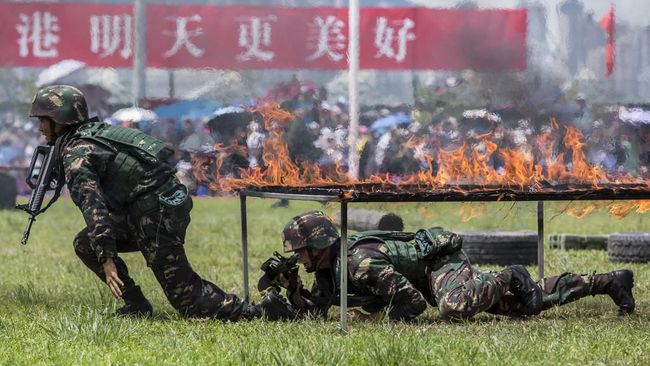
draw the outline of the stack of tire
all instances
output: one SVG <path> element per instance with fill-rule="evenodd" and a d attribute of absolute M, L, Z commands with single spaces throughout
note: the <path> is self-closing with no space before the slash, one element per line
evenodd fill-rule
<path fill-rule="evenodd" d="M 9 174 L 4 172 L 0 172 L 0 209 L 11 209 L 15 208 L 17 195 L 17 185 L 16 180 L 13 176 Z"/>
<path fill-rule="evenodd" d="M 607 250 L 608 235 L 584 235 L 565 233 L 559 234 L 552 234 L 548 236 L 548 241 L 550 249 L 565 250 Z"/>
<path fill-rule="evenodd" d="M 516 264 L 528 265 L 537 263 L 537 246 L 538 244 L 537 233 L 532 231 L 467 231 L 458 233 L 463 239 L 463 249 L 472 263 L 483 264 L 491 264 L 504 266 Z"/>
<path fill-rule="evenodd" d="M 614 233 L 609 236 L 607 248 L 608 252 L 608 257 L 611 262 L 646 263 L 650 261 L 650 232 L 633 232 L 629 233 Z"/>

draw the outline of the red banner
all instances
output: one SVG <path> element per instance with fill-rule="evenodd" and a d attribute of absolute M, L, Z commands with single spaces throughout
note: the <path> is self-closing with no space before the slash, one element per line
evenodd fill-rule
<path fill-rule="evenodd" d="M 147 8 L 147 64 L 151 67 L 237 69 L 343 69 L 347 68 L 348 21 L 346 8 L 289 8 L 197 5 L 167 5 L 149 4 Z M 526 9 L 502 10 L 401 8 L 362 8 L 360 23 L 361 69 L 442 69 L 523 70 L 526 66 Z M 47 66 L 64 59 L 77 59 L 91 66 L 114 67 L 128 67 L 132 65 L 135 27 L 132 6 L 121 5 L 53 3 L 43 4 L 2 3 L 0 7 L 0 40 L 6 45 L 0 56 L 0 66 Z"/>
<path fill-rule="evenodd" d="M 134 47 L 133 37 L 134 25 L 131 6 L 124 5 L 55 3 L 1 3 L 0 8 L 0 42 L 5 45 L 0 53 L 0 66 L 48 66 L 64 59 L 76 59 L 84 62 L 91 66 L 106 67 L 130 67 L 133 63 L 132 59 Z"/>

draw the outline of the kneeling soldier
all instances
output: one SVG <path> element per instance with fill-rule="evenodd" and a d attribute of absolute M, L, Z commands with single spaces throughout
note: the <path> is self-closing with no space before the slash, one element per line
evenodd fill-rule
<path fill-rule="evenodd" d="M 74 248 L 77 255 L 88 268 L 107 284 L 114 296 L 124 300 L 125 305 L 116 311 L 118 315 L 150 316 L 153 308 L 130 275 L 125 263 L 117 253 L 138 251 L 142 253 L 172 306 L 184 316 L 236 321 L 242 319 L 260 318 L 265 311 L 267 318 L 275 319 L 293 316 L 287 307 L 275 293 L 264 299 L 260 305 L 253 305 L 201 278 L 191 266 L 185 253 L 184 242 L 193 203 L 186 187 L 176 179 L 174 166 L 170 160 L 174 152 L 163 142 L 137 130 L 101 123 L 89 118 L 87 105 L 83 94 L 76 88 L 64 85 L 41 88 L 33 99 L 30 116 L 39 118 L 41 131 L 49 144 L 54 146 L 57 163 L 55 175 L 58 179 L 57 195 L 65 181 L 71 197 L 81 211 L 86 225 L 74 238 Z"/>

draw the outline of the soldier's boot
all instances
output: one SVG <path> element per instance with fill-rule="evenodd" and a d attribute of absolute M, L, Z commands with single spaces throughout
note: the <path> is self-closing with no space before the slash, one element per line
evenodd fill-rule
<path fill-rule="evenodd" d="M 627 269 L 624 269 L 602 274 L 594 274 L 589 277 L 589 294 L 593 295 L 602 294 L 606 294 L 610 296 L 615 303 L 619 307 L 617 311 L 617 315 L 628 315 L 632 314 L 635 308 L 635 300 L 632 293 L 632 289 L 634 285 L 633 272 Z"/>
<path fill-rule="evenodd" d="M 262 300 L 260 304 L 256 304 L 244 303 L 239 319 L 252 320 L 252 319 L 263 318 L 270 321 L 285 320 L 292 320 L 297 318 L 298 313 L 277 291 L 271 290 Z"/>
<path fill-rule="evenodd" d="M 145 317 L 151 317 L 153 312 L 153 308 L 142 292 L 139 286 L 135 285 L 124 289 L 122 295 L 125 305 L 115 311 L 114 316 L 120 316 Z"/>
<path fill-rule="evenodd" d="M 514 265 L 505 269 L 504 272 L 508 271 L 511 275 L 510 287 L 509 288 L 510 292 L 518 298 L 523 308 L 520 315 L 527 316 L 537 315 L 541 312 L 542 308 L 543 293 L 540 287 L 534 282 L 529 273 L 522 265 Z"/>
<path fill-rule="evenodd" d="M 297 310 L 290 304 L 274 289 L 265 296 L 259 305 L 263 313 L 263 317 L 270 321 L 285 320 L 292 320 L 297 318 L 298 314 Z"/>
<path fill-rule="evenodd" d="M 261 308 L 260 305 L 252 304 L 245 302 L 243 306 L 241 313 L 238 319 L 249 320 L 260 318 L 262 317 L 263 313 Z"/>

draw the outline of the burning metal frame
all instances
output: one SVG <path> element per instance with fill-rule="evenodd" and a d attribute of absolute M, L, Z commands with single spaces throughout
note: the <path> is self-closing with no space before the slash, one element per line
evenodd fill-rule
<path fill-rule="evenodd" d="M 251 197 L 340 203 L 341 231 L 341 242 L 347 242 L 347 228 L 348 220 L 347 211 L 348 203 L 361 202 L 464 202 L 537 201 L 538 267 L 538 278 L 544 278 L 544 201 L 623 200 L 643 200 L 650 199 L 650 187 L 646 184 L 627 184 L 594 186 L 561 184 L 557 185 L 546 184 L 533 188 L 468 185 L 451 185 L 446 188 L 432 190 L 426 186 L 363 183 L 352 185 L 336 185 L 295 187 L 277 186 L 249 187 L 239 190 L 241 211 L 242 254 L 243 258 L 243 283 L 245 296 L 248 300 L 250 294 L 248 266 L 248 235 L 246 198 Z M 347 270 L 340 270 L 340 330 L 347 334 L 347 271 L 348 266 L 347 251 L 341 250 L 340 255 L 340 265 Z"/>

